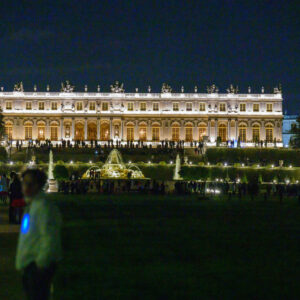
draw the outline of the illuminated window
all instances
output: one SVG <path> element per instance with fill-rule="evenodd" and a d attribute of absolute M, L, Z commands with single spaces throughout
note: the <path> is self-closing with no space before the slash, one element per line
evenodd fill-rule
<path fill-rule="evenodd" d="M 65 126 L 65 138 L 70 138 L 71 134 L 71 127 L 70 123 L 67 123 Z"/>
<path fill-rule="evenodd" d="M 220 124 L 218 128 L 218 136 L 220 137 L 222 142 L 226 142 L 227 140 L 227 126 L 224 124 Z"/>
<path fill-rule="evenodd" d="M 32 138 L 32 124 L 30 123 L 25 123 L 24 127 L 25 131 L 25 140 L 31 140 Z"/>
<path fill-rule="evenodd" d="M 174 125 L 173 127 L 172 125 L 172 141 L 179 141 L 179 127 L 178 125 Z"/>
<path fill-rule="evenodd" d="M 191 127 L 186 127 L 185 130 L 185 139 L 188 143 L 189 142 L 193 141 L 193 128 Z"/>
<path fill-rule="evenodd" d="M 81 102 L 77 102 L 76 105 L 76 110 L 78 111 L 82 111 L 83 109 L 83 103 Z"/>
<path fill-rule="evenodd" d="M 186 103 L 186 111 L 192 111 L 192 104 L 193 103 L 190 102 Z"/>
<path fill-rule="evenodd" d="M 100 138 L 102 141 L 106 141 L 110 139 L 110 127 L 108 123 L 103 123 L 102 125 L 101 123 L 100 132 Z"/>
<path fill-rule="evenodd" d="M 253 106 L 253 112 L 259 112 L 259 104 L 258 103 L 254 103 Z"/>
<path fill-rule="evenodd" d="M 133 126 L 128 126 L 127 129 L 127 140 L 129 141 L 133 141 L 134 139 L 134 130 Z"/>
<path fill-rule="evenodd" d="M 32 103 L 30 102 L 26 102 L 26 110 L 31 110 L 32 108 Z"/>
<path fill-rule="evenodd" d="M 160 139 L 160 128 L 158 127 L 152 127 L 152 140 L 155 141 L 159 141 Z"/>
<path fill-rule="evenodd" d="M 267 106 L 267 112 L 272 112 L 273 110 L 273 104 L 271 103 L 267 103 L 266 108 Z"/>
<path fill-rule="evenodd" d="M 268 142 L 272 142 L 273 140 L 273 126 L 271 124 L 267 124 L 269 125 L 266 125 L 265 129 L 266 133 L 266 141 Z"/>
<path fill-rule="evenodd" d="M 38 125 L 38 140 L 44 140 L 45 138 L 45 126 L 43 125 Z"/>
<path fill-rule="evenodd" d="M 201 124 L 199 127 L 199 141 L 202 141 L 204 136 L 206 136 L 206 126 L 205 124 Z"/>
<path fill-rule="evenodd" d="M 58 140 L 58 126 L 56 125 L 54 125 L 50 127 L 50 138 L 53 142 L 54 141 Z"/>
<path fill-rule="evenodd" d="M 225 103 L 221 103 L 219 106 L 219 109 L 221 112 L 225 112 L 226 110 L 226 104 Z"/>
<path fill-rule="evenodd" d="M 51 102 L 51 110 L 57 110 L 57 102 Z"/>
<path fill-rule="evenodd" d="M 260 139 L 260 126 L 256 124 L 252 126 L 252 139 L 254 142 L 258 142 Z"/>
<path fill-rule="evenodd" d="M 141 103 L 140 104 L 140 110 L 142 111 L 146 111 L 146 104 L 147 103 L 143 102 Z"/>
<path fill-rule="evenodd" d="M 134 106 L 132 102 L 129 102 L 127 105 L 127 110 L 129 111 L 133 111 L 134 110 Z"/>
<path fill-rule="evenodd" d="M 91 111 L 95 111 L 96 107 L 96 106 L 95 102 L 90 102 L 89 105 L 89 110 Z"/>
<path fill-rule="evenodd" d="M 159 111 L 159 103 L 153 103 L 153 111 Z"/>
<path fill-rule="evenodd" d="M 199 106 L 199 111 L 205 111 L 205 103 L 200 103 Z"/>
<path fill-rule="evenodd" d="M 12 123 L 9 122 L 5 124 L 5 134 L 10 141 L 12 138 L 12 130 L 13 128 Z"/>
<path fill-rule="evenodd" d="M 11 110 L 12 108 L 12 103 L 13 102 L 9 101 L 7 102 L 6 103 L 6 110 Z"/>
<path fill-rule="evenodd" d="M 102 111 L 108 111 L 108 102 L 102 102 Z"/>
<path fill-rule="evenodd" d="M 242 103 L 240 105 L 240 112 L 246 112 L 246 104 Z"/>
<path fill-rule="evenodd" d="M 179 111 L 179 103 L 173 103 L 173 111 Z"/>
<path fill-rule="evenodd" d="M 38 109 L 40 110 L 44 110 L 44 102 L 39 102 L 38 105 Z"/>
<path fill-rule="evenodd" d="M 141 126 L 139 129 L 139 140 L 142 141 L 146 141 L 147 137 L 146 130 L 148 129 L 144 126 Z"/>
<path fill-rule="evenodd" d="M 241 124 L 240 126 L 239 124 L 239 138 L 241 142 L 246 142 L 246 132 L 247 128 L 245 124 Z"/>

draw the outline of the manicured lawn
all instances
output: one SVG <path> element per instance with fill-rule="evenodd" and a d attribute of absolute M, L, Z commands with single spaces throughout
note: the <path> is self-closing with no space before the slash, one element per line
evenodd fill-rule
<path fill-rule="evenodd" d="M 130 195 L 98 196 L 94 195 L 82 196 L 49 195 L 58 202 L 64 217 L 63 238 L 64 258 L 58 270 L 55 280 L 55 299 L 251 299 L 297 299 L 300 291 L 298 281 L 300 274 L 299 236 L 300 232 L 300 207 L 295 199 L 286 199 L 282 205 L 275 199 L 265 202 L 260 198 L 253 202 L 245 199 L 244 201 L 219 199 L 200 201 L 194 196 L 183 197 Z M 15 254 L 16 234 L 1 234 L 0 239 L 1 275 L 0 281 L 5 288 L 0 290 L 0 299 L 20 299 L 20 278 L 13 269 L 13 258 Z"/>

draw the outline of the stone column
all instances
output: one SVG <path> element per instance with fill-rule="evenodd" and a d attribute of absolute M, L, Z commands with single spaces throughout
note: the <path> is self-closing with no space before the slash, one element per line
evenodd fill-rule
<path fill-rule="evenodd" d="M 228 135 L 227 139 L 230 140 L 231 140 L 231 119 L 228 119 L 227 124 L 228 124 L 227 133 L 227 137 Z"/>
<path fill-rule="evenodd" d="M 183 121 L 179 124 L 181 125 L 180 128 L 179 139 L 181 140 L 185 140 L 185 132 L 184 121 Z"/>
<path fill-rule="evenodd" d="M 32 132 L 32 140 L 34 140 L 38 138 L 38 132 L 37 123 L 36 119 L 31 120 L 33 121 Z"/>
<path fill-rule="evenodd" d="M 197 132 L 197 125 L 196 127 L 194 122 L 193 131 L 193 141 L 198 141 Z"/>
<path fill-rule="evenodd" d="M 215 119 L 215 141 L 217 141 L 218 133 L 218 119 Z"/>
<path fill-rule="evenodd" d="M 236 118 L 235 123 L 235 139 L 238 140 L 238 121 Z M 247 132 L 246 134 L 246 141 L 247 139 Z"/>
<path fill-rule="evenodd" d="M 138 127 L 138 121 L 135 122 L 134 131 L 134 138 L 135 140 L 139 140 Z"/>
<path fill-rule="evenodd" d="M 113 120 L 111 117 L 109 123 L 110 121 L 110 138 L 112 141 L 113 137 Z"/>
<path fill-rule="evenodd" d="M 71 140 L 74 140 L 75 138 L 75 120 L 76 119 L 72 118 L 72 122 L 71 135 Z"/>
<path fill-rule="evenodd" d="M 85 118 L 84 123 L 84 140 L 87 140 L 88 136 L 87 138 L 87 118 Z"/>
<path fill-rule="evenodd" d="M 208 139 L 210 142 L 211 136 L 211 120 L 209 119 L 207 123 L 207 133 Z"/>
<path fill-rule="evenodd" d="M 123 140 L 124 138 L 124 130 L 123 129 L 124 125 L 124 121 L 122 119 L 121 121 L 121 128 L 120 139 Z"/>
<path fill-rule="evenodd" d="M 61 118 L 60 123 L 60 139 L 61 141 L 64 137 L 64 118 Z"/>
<path fill-rule="evenodd" d="M 265 122 L 264 121 L 260 122 L 262 123 L 260 130 L 260 140 L 261 140 L 265 141 L 266 137 L 265 130 Z"/>
<path fill-rule="evenodd" d="M 152 132 L 151 121 L 148 121 L 147 124 L 147 141 L 152 141 Z"/>
<path fill-rule="evenodd" d="M 97 122 L 97 140 L 100 140 L 100 120 L 98 117 Z"/>

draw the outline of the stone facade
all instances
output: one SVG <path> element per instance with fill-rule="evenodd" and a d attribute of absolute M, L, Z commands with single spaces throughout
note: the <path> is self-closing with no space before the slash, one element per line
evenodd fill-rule
<path fill-rule="evenodd" d="M 42 140 L 49 139 L 55 142 L 63 139 L 72 141 L 79 140 L 91 141 L 96 140 L 104 142 L 108 140 L 133 141 L 143 140 L 148 143 L 156 143 L 163 140 L 183 140 L 187 142 L 205 140 L 209 144 L 214 145 L 219 135 L 223 141 L 240 139 L 244 146 L 252 146 L 255 141 L 268 140 L 270 147 L 276 138 L 277 146 L 282 142 L 282 95 L 280 91 L 273 94 L 239 94 L 235 91 L 228 89 L 228 93 L 224 94 L 212 89 L 207 93 L 183 93 L 173 93 L 169 90 L 164 90 L 160 93 L 151 93 L 150 88 L 147 93 L 126 93 L 122 90 L 114 90 L 109 93 L 101 93 L 99 87 L 98 92 L 75 92 L 71 89 L 64 89 L 60 92 L 25 92 L 21 89 L 13 92 L 0 91 L 0 105 L 3 111 L 7 137 L 14 142 L 18 140 Z"/>

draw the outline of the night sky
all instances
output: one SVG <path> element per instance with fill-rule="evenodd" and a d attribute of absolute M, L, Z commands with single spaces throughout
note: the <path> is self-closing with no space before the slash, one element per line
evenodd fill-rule
<path fill-rule="evenodd" d="M 116 80 L 124 82 L 126 92 L 133 92 L 137 86 L 140 92 L 145 92 L 149 84 L 154 92 L 159 92 L 163 82 L 169 83 L 175 91 L 179 91 L 182 84 L 186 92 L 192 91 L 196 84 L 199 92 L 206 92 L 206 86 L 215 82 L 223 93 L 230 83 L 238 85 L 241 91 L 246 93 L 249 84 L 254 92 L 260 92 L 262 84 L 267 92 L 273 91 L 273 87 L 281 83 L 283 88 L 284 104 L 289 113 L 300 112 L 299 79 L 300 28 L 299 23 L 300 8 L 296 1 L 286 0 L 262 1 L 258 0 L 222 1 L 181 0 L 139 1 L 99 1 L 66 1 L 62 0 L 40 1 L 1 1 L 0 44 L 0 85 L 11 91 L 15 82 L 23 81 L 25 90 L 32 91 L 34 83 L 38 85 L 38 90 L 44 90 L 49 82 L 51 90 L 58 90 L 62 81 L 69 79 L 76 87 L 76 91 L 82 91 L 86 83 L 91 91 L 95 91 L 98 83 L 103 91 L 108 91 L 111 83 Z"/>

